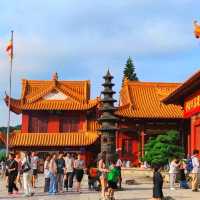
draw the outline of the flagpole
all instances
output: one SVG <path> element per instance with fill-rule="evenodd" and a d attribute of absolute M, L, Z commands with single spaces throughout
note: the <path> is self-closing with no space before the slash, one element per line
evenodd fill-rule
<path fill-rule="evenodd" d="M 10 59 L 10 64 L 9 79 L 9 91 L 8 106 L 8 123 L 7 127 L 6 142 L 6 154 L 8 157 L 9 149 L 9 141 L 10 125 L 10 113 L 11 115 L 10 111 L 11 103 L 10 101 L 11 95 L 12 77 L 12 73 L 13 61 L 13 46 L 12 46 L 11 50 Z M 11 44 L 13 45 L 13 32 L 14 32 L 12 29 L 11 34 Z"/>

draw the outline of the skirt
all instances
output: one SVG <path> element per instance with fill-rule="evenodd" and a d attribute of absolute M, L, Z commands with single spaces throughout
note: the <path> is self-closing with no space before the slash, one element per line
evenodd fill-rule
<path fill-rule="evenodd" d="M 113 181 L 108 181 L 108 187 L 113 189 L 117 189 L 117 183 Z"/>
<path fill-rule="evenodd" d="M 83 169 L 75 169 L 75 175 L 78 182 L 81 182 L 83 177 L 84 171 Z"/>

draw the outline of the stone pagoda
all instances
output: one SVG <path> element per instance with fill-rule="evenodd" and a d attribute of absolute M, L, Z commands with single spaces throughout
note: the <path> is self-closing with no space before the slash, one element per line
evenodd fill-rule
<path fill-rule="evenodd" d="M 114 103 L 117 101 L 113 98 L 113 94 L 115 94 L 115 92 L 111 89 L 114 85 L 112 82 L 113 77 L 108 70 L 105 76 L 103 77 L 105 81 L 102 85 L 105 89 L 101 92 L 102 96 L 101 101 L 100 99 L 101 104 L 100 109 L 99 108 L 101 114 L 100 118 L 98 120 L 102 127 L 98 130 L 101 132 L 101 152 L 106 152 L 107 154 L 107 160 L 109 161 L 112 156 L 115 155 L 116 149 L 116 143 L 115 134 L 117 129 L 116 124 L 119 118 L 115 117 L 114 112 L 116 111 L 116 107 L 114 107 Z"/>

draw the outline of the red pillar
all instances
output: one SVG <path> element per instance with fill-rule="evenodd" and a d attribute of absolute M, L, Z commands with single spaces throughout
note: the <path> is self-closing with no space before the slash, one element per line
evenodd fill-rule
<path fill-rule="evenodd" d="M 26 113 L 22 113 L 22 123 L 21 132 L 24 133 L 28 133 L 29 131 L 29 115 Z"/>
<path fill-rule="evenodd" d="M 195 125 L 196 117 L 194 116 L 192 117 L 191 118 L 191 152 L 194 152 L 192 151 L 196 148 L 195 145 L 196 147 L 195 142 Z"/>
<path fill-rule="evenodd" d="M 143 129 L 141 132 L 141 152 L 142 150 L 141 154 L 142 152 L 142 157 L 144 157 L 144 145 L 145 141 L 144 140 L 145 134 Z"/>

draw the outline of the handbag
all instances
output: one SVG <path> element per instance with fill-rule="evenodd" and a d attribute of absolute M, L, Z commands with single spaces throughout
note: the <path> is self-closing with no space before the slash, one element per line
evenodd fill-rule
<path fill-rule="evenodd" d="M 26 161 L 22 167 L 22 171 L 25 172 L 29 172 L 27 171 L 31 170 L 30 164 Z"/>

